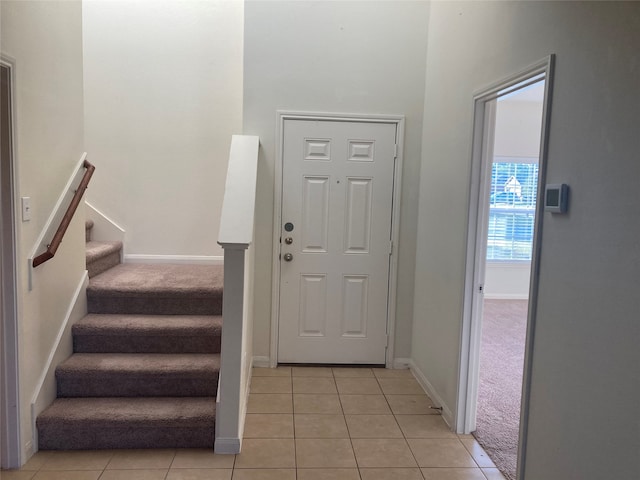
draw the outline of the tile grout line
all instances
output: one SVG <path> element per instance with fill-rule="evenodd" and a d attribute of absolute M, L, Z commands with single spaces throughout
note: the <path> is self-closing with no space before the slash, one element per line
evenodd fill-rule
<path fill-rule="evenodd" d="M 294 466 L 294 476 L 295 480 L 298 480 L 297 450 L 297 444 L 295 420 L 296 420 L 295 407 L 294 401 L 293 376 L 293 368 L 291 368 L 290 371 L 291 394 L 292 417 L 293 439 L 293 444 Z"/>
<path fill-rule="evenodd" d="M 388 400 L 387 396 L 384 392 L 377 376 L 376 375 L 376 380 L 377 380 L 389 408 L 398 427 L 409 450 L 418 470 L 420 477 L 424 480 L 424 475 L 417 459 L 408 441 L 404 432 L 397 421 L 396 414 L 391 407 Z"/>
<path fill-rule="evenodd" d="M 400 426 L 397 418 L 397 414 L 392 411 L 393 418 L 400 431 L 415 462 L 419 473 L 420 477 L 424 480 L 424 475 L 417 459 L 409 443 L 405 433 L 401 426 Z M 390 411 L 392 406 L 389 405 Z M 380 385 L 381 389 L 383 387 Z M 385 399 L 386 401 L 386 394 Z"/>
<path fill-rule="evenodd" d="M 333 380 L 336 385 L 337 398 L 339 402 L 341 414 L 347 430 L 357 469 L 359 478 L 362 479 L 361 468 L 367 468 L 360 466 L 355 452 L 351 430 L 346 420 L 346 416 L 340 393 L 337 390 L 337 378 L 352 378 L 350 377 L 336 377 L 334 370 L 331 370 Z M 409 445 L 407 436 L 398 423 L 399 416 L 393 412 L 389 403 L 387 395 L 382 391 L 381 380 L 374 374 L 376 380 L 376 384 L 380 387 L 386 403 L 394 418 L 395 425 L 400 429 L 402 436 L 410 451 L 420 473 L 420 478 L 424 479 L 424 475 L 417 461 L 415 454 Z M 298 479 L 297 452 L 295 418 L 295 412 L 293 409 L 293 376 L 291 370 L 287 376 L 290 379 L 292 387 L 291 393 L 287 393 L 292 405 L 292 410 L 294 454 L 294 462 L 295 478 Z M 462 438 L 456 435 L 456 438 L 470 456 L 476 466 L 471 468 L 480 470 L 483 478 L 489 478 L 467 447 Z M 100 470 L 98 479 L 106 477 L 108 467 L 113 461 L 118 452 L 110 451 L 106 463 Z M 168 469 L 164 475 L 164 479 L 170 478 L 170 474 L 178 452 L 173 448 L 172 457 Z M 51 460 L 45 460 L 32 475 L 36 475 L 40 471 L 45 471 L 46 462 Z M 237 456 L 234 456 L 233 462 L 231 468 L 232 476 L 236 470 Z M 364 377 L 352 377 L 355 378 L 366 378 Z"/>
<path fill-rule="evenodd" d="M 348 435 L 356 467 L 357 474 L 360 480 L 362 480 L 362 477 L 357 457 L 353 443 L 353 440 L 351 436 L 351 432 L 348 424 L 346 420 L 346 414 L 344 413 L 344 409 L 342 404 L 342 400 L 340 394 L 338 390 L 336 378 L 332 368 L 332 373 L 338 394 L 338 399 L 340 406 L 343 418 Z"/>
<path fill-rule="evenodd" d="M 457 437 L 458 442 L 462 445 L 463 448 L 468 454 L 472 459 L 472 460 L 475 464 L 477 466 L 475 467 L 481 470 L 481 468 L 479 464 L 473 455 L 466 446 L 460 437 Z M 484 475 L 484 472 L 481 473 Z"/>
<path fill-rule="evenodd" d="M 234 457 L 232 465 L 231 474 L 231 478 L 232 480 L 235 473 L 236 467 L 235 469 L 238 454 L 234 454 Z M 247 414 L 245 412 L 245 428 L 246 426 L 246 416 Z M 244 442 L 244 437 L 243 440 Z"/>

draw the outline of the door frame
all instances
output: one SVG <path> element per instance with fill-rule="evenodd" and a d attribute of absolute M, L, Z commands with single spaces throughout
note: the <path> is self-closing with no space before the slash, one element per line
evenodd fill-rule
<path fill-rule="evenodd" d="M 487 123 L 491 115 L 490 102 L 511 91 L 524 87 L 529 79 L 533 83 L 545 78 L 539 165 L 539 177 L 532 253 L 524 363 L 517 466 L 517 478 L 523 479 L 529 412 L 534 340 L 537 307 L 538 287 L 544 206 L 543 200 L 546 175 L 553 78 L 555 55 L 551 54 L 526 68 L 483 89 L 474 95 L 470 195 L 468 217 L 464 296 L 456 414 L 456 433 L 468 433 L 476 412 L 481 334 L 481 319 L 477 318 L 475 305 L 478 300 L 479 289 L 484 281 L 480 276 L 483 271 L 478 253 L 479 248 L 486 240 L 480 227 L 481 203 L 483 191 L 483 162 L 486 156 L 485 136 L 491 127 Z"/>
<path fill-rule="evenodd" d="M 2 386 L 0 390 L 0 424 L 7 427 L 2 429 L 0 443 L 2 468 L 17 468 L 21 466 L 20 398 L 19 381 L 18 303 L 17 294 L 18 279 L 17 258 L 18 243 L 16 186 L 17 182 L 17 168 L 15 143 L 16 131 L 15 97 L 14 93 L 15 79 L 15 61 L 3 54 L 0 58 L 0 65 L 9 71 L 9 137 L 10 149 L 8 178 L 1 178 L 2 188 L 8 187 L 11 200 L 10 205 L 2 205 L 2 226 L 3 236 L 0 240 L 0 256 L 2 254 L 0 282 L 2 305 L 0 320 L 2 354 L 0 375 Z"/>
<path fill-rule="evenodd" d="M 396 137 L 397 153 L 394 167 L 391 233 L 392 249 L 389 266 L 389 280 L 387 310 L 387 331 L 386 368 L 392 368 L 394 357 L 396 295 L 398 256 L 400 208 L 402 176 L 404 133 L 404 127 L 405 119 L 404 115 L 382 115 L 293 111 L 277 110 L 276 115 L 276 149 L 274 179 L 274 212 L 272 262 L 272 294 L 271 335 L 269 365 L 274 368 L 278 362 L 279 311 L 281 263 L 279 258 L 281 246 L 280 242 L 282 218 L 282 211 L 284 124 L 286 120 L 306 120 L 369 123 L 387 123 L 396 125 Z"/>

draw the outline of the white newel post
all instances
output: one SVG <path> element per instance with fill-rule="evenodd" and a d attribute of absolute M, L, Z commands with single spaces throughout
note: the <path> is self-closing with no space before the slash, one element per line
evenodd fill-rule
<path fill-rule="evenodd" d="M 218 243 L 224 250 L 223 326 L 222 331 L 220 373 L 216 406 L 216 428 L 214 449 L 215 453 L 234 454 L 240 452 L 251 375 L 253 294 L 253 251 L 251 246 L 254 239 L 255 199 L 259 145 L 259 138 L 255 136 L 233 135 L 231 145 Z"/>
<path fill-rule="evenodd" d="M 215 453 L 239 453 L 241 445 L 241 409 L 239 408 L 243 401 L 242 372 L 244 308 L 244 281 L 246 245 L 226 245 L 224 249 L 223 327 L 222 332 L 221 363 L 219 383 L 219 392 L 216 415 L 216 428 Z"/>

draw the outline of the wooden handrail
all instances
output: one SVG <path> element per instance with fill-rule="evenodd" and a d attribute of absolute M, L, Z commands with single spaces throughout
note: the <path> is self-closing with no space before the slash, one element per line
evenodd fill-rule
<path fill-rule="evenodd" d="M 82 165 L 86 170 L 78 187 L 75 192 L 70 204 L 62 219 L 58 228 L 51 242 L 47 247 L 47 250 L 33 259 L 32 264 L 34 268 L 53 258 L 58 248 L 75 213 L 83 195 L 96 168 L 85 159 Z"/>

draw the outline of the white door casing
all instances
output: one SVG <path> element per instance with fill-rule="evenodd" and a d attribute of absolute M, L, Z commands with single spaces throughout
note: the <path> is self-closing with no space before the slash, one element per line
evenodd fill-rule
<path fill-rule="evenodd" d="M 489 133 L 487 123 L 492 121 L 492 100 L 544 79 L 545 81 L 539 160 L 538 187 L 537 198 L 542 200 L 545 187 L 553 77 L 555 54 L 547 57 L 481 91 L 474 98 L 474 121 L 472 151 L 472 170 L 471 175 L 465 282 L 465 294 L 464 298 L 456 412 L 455 417 L 455 430 L 457 434 L 470 433 L 470 427 L 474 426 L 477 395 L 477 380 L 481 334 L 476 313 L 480 296 L 476 295 L 476 289 L 483 281 L 484 270 L 477 267 L 485 259 L 477 257 L 486 249 L 482 242 L 487 238 L 479 233 L 478 222 L 482 222 L 479 207 L 480 200 L 487 195 L 483 191 L 482 164 L 486 154 L 485 138 Z M 536 205 L 531 266 L 527 328 L 525 343 L 525 352 L 516 477 L 522 478 L 525 470 L 528 424 L 536 316 L 537 312 L 538 285 L 544 206 L 544 202 L 538 201 Z"/>
<path fill-rule="evenodd" d="M 280 231 L 280 250 L 278 362 L 285 363 L 385 364 L 386 360 L 388 308 L 397 127 L 396 123 L 366 122 L 291 118 L 284 120 L 282 136 L 282 195 Z M 284 228 L 289 222 L 294 227 L 290 232 Z"/>
<path fill-rule="evenodd" d="M 21 440 L 19 420 L 20 413 L 19 374 L 17 285 L 18 285 L 16 221 L 15 203 L 16 167 L 13 142 L 14 111 L 12 91 L 14 84 L 15 61 L 2 55 L 0 65 L 2 85 L 0 89 L 0 118 L 1 131 L 0 138 L 0 182 L 1 186 L 0 237 L 0 426 L 0 460 L 2 468 L 18 468 L 21 464 Z"/>
<path fill-rule="evenodd" d="M 489 220 L 489 204 L 484 200 L 489 199 L 491 179 L 491 167 L 494 155 L 495 127 L 497 104 L 497 98 L 485 102 L 483 137 L 480 172 L 479 198 L 475 229 L 475 276 L 471 301 L 474 320 L 471 326 L 473 339 L 481 339 L 481 322 L 483 314 L 484 296 L 484 286 L 486 270 L 487 240 Z M 480 365 L 477 361 L 470 363 L 469 384 L 469 396 L 473 401 L 466 420 L 465 431 L 471 432 L 476 430 L 476 405 L 478 394 Z M 480 341 L 470 343 L 470 357 L 479 359 L 480 353 Z"/>

